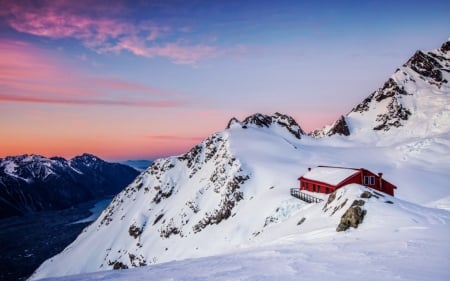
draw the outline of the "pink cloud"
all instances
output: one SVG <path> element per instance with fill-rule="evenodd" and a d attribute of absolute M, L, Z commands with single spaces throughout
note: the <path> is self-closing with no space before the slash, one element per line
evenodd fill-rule
<path fill-rule="evenodd" d="M 105 99 L 84 99 L 75 97 L 73 98 L 44 97 L 29 96 L 21 95 L 12 95 L 4 94 L 0 93 L 0 101 L 7 102 L 14 102 L 37 103 L 51 104 L 86 105 L 105 105 L 128 106 L 132 106 L 151 107 L 162 108 L 180 106 L 184 104 L 183 102 L 179 101 L 148 101 L 142 100 L 120 99 L 111 100 Z"/>
<path fill-rule="evenodd" d="M 180 136 L 162 135 L 153 135 L 151 136 L 147 136 L 145 137 L 154 141 L 185 141 L 196 142 L 200 142 L 205 139 L 203 138 L 205 137 L 198 137 Z"/>
<path fill-rule="evenodd" d="M 177 98 L 177 94 L 166 91 L 153 87 L 134 83 L 115 78 L 108 78 L 88 77 L 69 70 L 48 54 L 23 42 L 5 41 L 0 41 L 0 102 L 16 102 L 84 105 L 111 105 L 157 107 L 177 107 L 187 103 Z M 137 96 L 132 92 L 140 94 Z"/>
<path fill-rule="evenodd" d="M 43 37 L 58 39 L 63 38 L 74 38 L 81 41 L 85 46 L 100 53 L 109 52 L 119 53 L 123 51 L 127 51 L 135 55 L 149 58 L 156 57 L 165 57 L 177 64 L 194 64 L 203 59 L 215 57 L 223 53 L 214 47 L 200 44 L 182 44 L 178 42 L 157 42 L 174 30 L 168 26 L 145 22 L 131 22 L 124 19 L 117 8 L 103 11 L 96 9 L 96 5 L 86 5 L 93 8 L 87 11 L 86 6 L 81 5 L 75 1 L 41 1 L 42 5 L 26 5 L 21 2 L 7 1 L 1 15 L 5 17 L 8 24 L 17 31 Z M 178 32 L 186 33 L 178 30 Z"/>

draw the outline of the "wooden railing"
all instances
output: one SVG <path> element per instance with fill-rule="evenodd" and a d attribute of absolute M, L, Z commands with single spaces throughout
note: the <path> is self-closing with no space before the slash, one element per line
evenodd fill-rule
<path fill-rule="evenodd" d="M 290 193 L 292 196 L 297 198 L 308 203 L 318 203 L 323 201 L 323 199 L 318 198 L 302 192 L 297 188 L 291 188 L 290 191 Z"/>

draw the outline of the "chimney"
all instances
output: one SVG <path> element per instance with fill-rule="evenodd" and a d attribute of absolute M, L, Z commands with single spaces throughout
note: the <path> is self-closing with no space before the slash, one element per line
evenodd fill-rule
<path fill-rule="evenodd" d="M 379 178 L 379 187 L 380 191 L 383 190 L 382 181 L 382 179 L 383 173 L 379 172 L 378 174 Z"/>

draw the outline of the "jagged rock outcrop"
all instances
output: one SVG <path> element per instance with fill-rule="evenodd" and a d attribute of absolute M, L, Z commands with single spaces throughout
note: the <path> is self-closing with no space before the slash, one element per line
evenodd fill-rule
<path fill-rule="evenodd" d="M 11 156 L 0 159 L 0 218 L 16 215 L 21 215 L 36 211 L 62 209 L 67 208 L 75 204 L 116 194 L 128 185 L 139 173 L 134 169 L 125 165 L 106 162 L 96 156 L 88 154 L 84 154 L 68 160 L 61 157 L 48 158 L 37 155 L 31 155 Z"/>
<path fill-rule="evenodd" d="M 315 130 L 309 133 L 310 136 L 317 137 L 323 137 L 325 133 L 326 135 L 327 136 L 336 135 L 334 134 L 348 136 L 350 135 L 350 131 L 347 123 L 345 120 L 344 116 L 341 116 L 341 118 L 334 122 L 331 126 L 329 130 Z"/>
<path fill-rule="evenodd" d="M 240 126 L 245 129 L 251 126 L 262 128 L 269 128 L 275 126 L 277 126 L 287 131 L 291 134 L 295 136 L 296 138 L 301 139 L 301 136 L 305 134 L 304 132 L 294 119 L 290 116 L 286 115 L 276 112 L 275 114 L 271 116 L 258 113 L 252 115 L 245 118 L 242 122 L 235 118 L 230 119 L 226 128 L 228 129 L 234 126 Z"/>
<path fill-rule="evenodd" d="M 361 207 L 364 206 L 365 201 L 363 200 L 354 200 L 354 201 L 350 207 L 342 216 L 339 224 L 336 229 L 337 232 L 344 231 L 350 228 L 350 227 L 357 228 L 359 224 L 363 222 L 364 217 L 366 214 L 368 212 Z"/>

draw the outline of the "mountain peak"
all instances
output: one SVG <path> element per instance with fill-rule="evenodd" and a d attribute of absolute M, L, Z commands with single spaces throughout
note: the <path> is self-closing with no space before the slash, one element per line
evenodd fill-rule
<path fill-rule="evenodd" d="M 235 127 L 240 127 L 246 130 L 248 127 L 265 128 L 279 127 L 286 130 L 300 140 L 302 135 L 306 134 L 304 132 L 294 119 L 290 116 L 276 112 L 274 115 L 267 115 L 259 113 L 252 114 L 241 121 L 234 117 L 230 119 L 226 128 L 229 129 Z"/>
<path fill-rule="evenodd" d="M 447 53 L 449 50 L 450 52 L 450 38 L 448 38 L 447 42 L 443 43 L 443 44 L 440 49 L 442 52 Z"/>
<path fill-rule="evenodd" d="M 385 137 L 389 135 L 398 140 L 407 137 L 442 133 L 450 130 L 448 121 L 449 115 L 448 107 L 450 95 L 450 86 L 448 82 L 450 78 L 450 41 L 446 41 L 440 48 L 429 51 L 416 51 L 412 57 L 404 64 L 380 87 L 350 111 L 347 115 L 330 125 L 318 130 L 313 131 L 309 135 L 315 137 L 319 137 L 337 135 L 354 135 L 365 136 L 373 140 L 373 137 L 381 136 Z M 341 133 L 342 124 L 347 125 L 349 134 Z"/>

